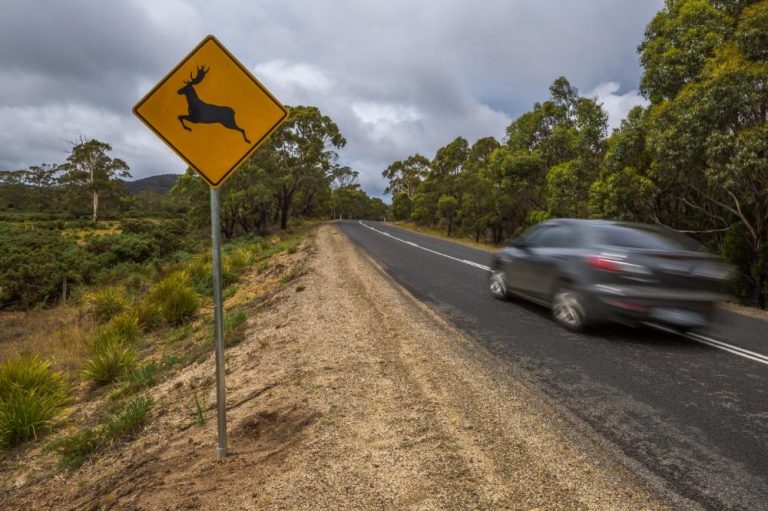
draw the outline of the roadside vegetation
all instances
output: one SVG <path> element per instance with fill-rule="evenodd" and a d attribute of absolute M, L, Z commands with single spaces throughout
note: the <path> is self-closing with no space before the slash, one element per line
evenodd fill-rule
<path fill-rule="evenodd" d="M 55 306 L 24 311 L 6 312 L 0 315 L 0 370 L 0 450 L 21 449 L 20 454 L 39 448 L 57 455 L 59 468 L 75 469 L 90 458 L 133 437 L 152 416 L 153 388 L 186 366 L 210 355 L 212 338 L 210 252 L 204 247 L 196 252 L 189 251 L 182 260 L 172 257 L 151 261 L 143 271 L 135 271 L 113 279 L 104 287 L 85 287 L 77 297 Z M 289 266 L 280 260 L 281 255 L 296 254 L 313 227 L 314 223 L 304 223 L 266 237 L 254 236 L 235 238 L 225 245 L 223 251 L 225 310 L 225 341 L 228 347 L 245 339 L 247 320 L 261 302 L 300 273 L 300 266 Z M 198 414 L 189 423 L 205 423 L 199 397 L 194 394 Z"/>
<path fill-rule="evenodd" d="M 667 0 L 664 9 L 652 20 L 638 49 L 644 70 L 640 88 L 650 105 L 633 109 L 618 129 L 608 134 L 607 115 L 595 99 L 583 96 L 564 76 L 551 84 L 549 99 L 535 105 L 508 125 L 503 141 L 485 137 L 471 144 L 461 136 L 436 151 L 432 159 L 416 154 L 391 164 L 382 174 L 389 180 L 393 218 L 424 228 L 439 229 L 449 237 L 466 237 L 495 246 L 510 240 L 531 225 L 551 217 L 603 218 L 661 224 L 692 236 L 735 265 L 738 271 L 729 291 L 743 302 L 765 309 L 768 298 L 768 96 L 764 82 L 768 67 L 768 1 Z"/>
<path fill-rule="evenodd" d="M 0 451 L 14 452 L 1 463 L 42 452 L 55 453 L 61 467 L 72 469 L 137 434 L 150 420 L 159 401 L 154 388 L 186 366 L 210 356 L 212 334 L 209 188 L 191 171 L 169 184 L 167 175 L 162 179 L 168 193 L 146 188 L 132 196 L 122 180 L 130 175 L 128 163 L 111 157 L 108 143 L 82 138 L 74 142 L 66 162 L 0 172 Z M 300 276 L 303 241 L 310 235 L 315 220 L 348 215 L 383 219 L 388 207 L 379 199 L 372 199 L 359 189 L 356 172 L 338 164 L 335 150 L 346 143 L 334 122 L 314 107 L 293 107 L 288 121 L 223 185 L 221 214 L 224 239 L 222 268 L 225 304 L 225 342 L 229 347 L 246 339 L 248 318 L 269 303 L 274 293 Z M 190 395 L 190 423 L 205 423 L 203 399 L 196 388 Z"/>

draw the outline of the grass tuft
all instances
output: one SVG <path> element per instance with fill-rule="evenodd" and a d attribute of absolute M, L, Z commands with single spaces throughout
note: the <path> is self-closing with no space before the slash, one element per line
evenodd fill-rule
<path fill-rule="evenodd" d="M 204 406 L 199 397 L 196 391 L 193 395 L 194 407 L 193 413 L 195 420 L 195 424 L 200 427 L 205 426 L 206 422 L 206 418 L 204 412 Z"/>
<path fill-rule="evenodd" d="M 163 319 L 162 311 L 160 309 L 156 304 L 148 300 L 144 300 L 136 305 L 135 310 L 139 325 L 144 332 L 148 332 L 158 327 L 162 323 Z"/>
<path fill-rule="evenodd" d="M 85 378 L 100 384 L 106 384 L 116 381 L 133 370 L 137 362 L 137 354 L 135 349 L 113 340 L 106 339 L 95 343 L 91 346 L 91 350 L 92 356 L 85 363 L 85 367 L 82 373 Z"/>
<path fill-rule="evenodd" d="M 24 356 L 8 360 L 0 364 L 0 447 L 11 447 L 23 442 L 37 437 L 40 431 L 49 428 L 53 420 L 66 406 L 68 399 L 66 387 L 60 375 L 51 370 L 49 363 L 36 357 Z"/>
<path fill-rule="evenodd" d="M 193 288 L 189 275 L 185 272 L 176 272 L 169 275 L 154 286 L 150 291 L 147 297 L 148 303 L 155 305 L 164 321 L 170 325 L 177 326 L 190 321 L 194 316 L 200 304 L 200 298 Z"/>
<path fill-rule="evenodd" d="M 126 311 L 114 317 L 106 326 L 103 332 L 107 335 L 112 335 L 125 344 L 134 344 L 140 338 L 142 330 L 140 326 L 138 314 Z"/>
<path fill-rule="evenodd" d="M 141 396 L 128 403 L 122 411 L 113 416 L 103 425 L 101 433 L 105 440 L 112 441 L 131 436 L 141 428 L 145 422 L 149 410 L 152 404 L 151 398 L 145 396 Z"/>
<path fill-rule="evenodd" d="M 55 451 L 59 454 L 59 467 L 71 469 L 79 468 L 94 451 L 99 448 L 102 443 L 101 437 L 98 431 L 88 428 L 67 437 L 54 440 L 48 444 L 48 449 Z"/>
<path fill-rule="evenodd" d="M 224 324 L 224 331 L 227 332 L 234 330 L 245 322 L 247 318 L 247 313 L 243 309 L 239 309 L 231 313 L 225 315 Z"/>
<path fill-rule="evenodd" d="M 112 286 L 114 287 L 106 287 L 89 293 L 86 297 L 87 310 L 100 322 L 106 322 L 127 309 L 129 304 L 128 300 L 120 287 Z"/>

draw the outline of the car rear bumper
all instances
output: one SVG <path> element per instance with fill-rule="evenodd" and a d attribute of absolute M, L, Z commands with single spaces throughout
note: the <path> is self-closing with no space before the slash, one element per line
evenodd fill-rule
<path fill-rule="evenodd" d="M 683 329 L 702 328 L 712 323 L 717 316 L 718 304 L 726 300 L 726 295 L 710 291 L 626 286 L 614 286 L 597 284 L 586 290 L 590 307 L 589 316 L 596 321 L 615 321 L 632 324 L 643 323 L 654 323 Z"/>

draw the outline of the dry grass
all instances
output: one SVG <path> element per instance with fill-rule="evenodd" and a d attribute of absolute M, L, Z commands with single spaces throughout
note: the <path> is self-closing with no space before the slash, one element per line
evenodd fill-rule
<path fill-rule="evenodd" d="M 391 222 L 391 223 L 400 228 L 413 232 L 430 236 L 465 245 L 470 247 L 492 252 L 496 251 L 501 245 L 497 245 L 475 242 L 474 239 L 465 237 L 449 237 L 446 235 L 444 230 L 433 229 L 416 225 L 412 222 L 401 221 Z"/>
<path fill-rule="evenodd" d="M 51 309 L 26 312 L 10 312 L 0 313 L 0 360 L 5 360 L 24 353 L 34 353 L 51 362 L 54 368 L 70 373 L 80 368 L 87 355 L 87 349 L 84 340 L 95 336 L 97 325 L 93 319 L 83 315 L 78 307 L 71 305 L 63 305 Z"/>
<path fill-rule="evenodd" d="M 99 221 L 98 226 L 96 227 L 89 227 L 65 229 L 62 233 L 63 236 L 75 239 L 79 245 L 84 245 L 88 236 L 114 235 L 122 233 L 120 221 Z"/>

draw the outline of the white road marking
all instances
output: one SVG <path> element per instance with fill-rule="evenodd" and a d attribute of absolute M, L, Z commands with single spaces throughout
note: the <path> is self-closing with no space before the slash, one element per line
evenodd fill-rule
<path fill-rule="evenodd" d="M 359 219 L 359 224 L 369 229 L 378 233 L 389 237 L 393 239 L 422 250 L 471 266 L 490 272 L 492 271 L 490 267 L 464 259 L 461 259 L 445 254 L 423 247 L 415 243 L 397 237 L 389 233 L 377 229 L 364 223 Z"/>
<path fill-rule="evenodd" d="M 736 346 L 696 333 L 689 333 L 684 336 L 690 339 L 710 346 L 763 364 L 768 365 L 768 356 L 767 356 Z"/>
<path fill-rule="evenodd" d="M 764 355 L 736 346 L 696 333 L 685 333 L 684 337 L 730 353 L 744 358 L 768 365 L 768 356 Z M 389 233 L 379 230 L 360 221 L 360 224 L 369 229 L 403 243 L 440 256 L 490 272 L 493 272 L 490 267 L 464 259 L 459 259 L 418 245 L 412 242 L 398 238 Z M 674 333 L 680 333 L 675 330 L 658 325 L 649 323 L 650 326 Z"/>

